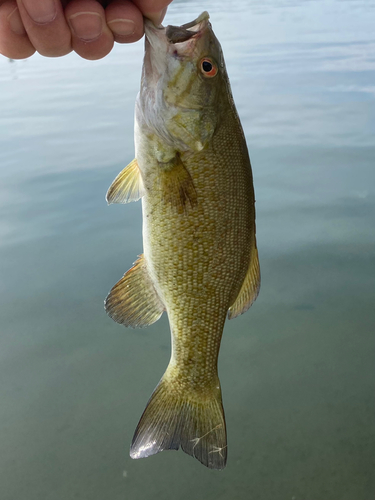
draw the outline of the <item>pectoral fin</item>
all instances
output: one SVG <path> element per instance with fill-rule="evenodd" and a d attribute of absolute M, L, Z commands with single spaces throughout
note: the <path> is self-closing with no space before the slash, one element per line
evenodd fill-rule
<path fill-rule="evenodd" d="M 135 158 L 131 163 L 120 172 L 111 185 L 107 193 L 106 198 L 108 204 L 117 203 L 126 203 L 139 200 L 144 195 L 144 191 L 142 179 L 137 161 Z"/>
<path fill-rule="evenodd" d="M 133 266 L 111 290 L 105 301 L 105 309 L 109 316 L 115 321 L 121 324 L 135 328 L 138 327 L 145 327 L 152 324 L 158 320 L 165 309 L 153 285 L 147 269 L 145 260 L 142 254 Z"/>
<path fill-rule="evenodd" d="M 256 299 L 259 293 L 260 285 L 260 270 L 257 247 L 254 239 L 254 246 L 252 250 L 250 264 L 239 294 L 234 302 L 230 307 L 228 311 L 228 318 L 232 319 L 247 311 Z"/>
<path fill-rule="evenodd" d="M 178 152 L 175 157 L 170 161 L 166 163 L 159 162 L 160 172 L 158 177 L 159 189 L 160 189 L 164 200 L 177 208 L 178 212 L 181 213 L 186 209 L 187 203 L 193 208 L 197 203 L 197 195 L 193 181 L 188 171 L 184 165 Z"/>

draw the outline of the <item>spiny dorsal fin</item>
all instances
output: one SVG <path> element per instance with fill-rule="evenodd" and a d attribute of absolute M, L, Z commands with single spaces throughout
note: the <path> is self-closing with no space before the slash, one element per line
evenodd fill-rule
<path fill-rule="evenodd" d="M 178 152 L 173 159 L 166 163 L 159 162 L 160 171 L 158 177 L 159 189 L 161 190 L 163 199 L 168 203 L 177 208 L 177 212 L 181 213 L 186 210 L 188 204 L 193 208 L 197 203 L 197 195 L 194 184 L 189 172 L 184 165 Z"/>
<path fill-rule="evenodd" d="M 115 321 L 121 324 L 135 328 L 138 327 L 145 327 L 152 324 L 158 320 L 165 309 L 153 285 L 147 269 L 145 260 L 142 254 L 133 266 L 111 290 L 105 301 L 105 309 L 109 316 Z"/>
<path fill-rule="evenodd" d="M 247 311 L 256 299 L 259 293 L 260 285 L 260 269 L 257 249 L 255 239 L 254 240 L 254 246 L 251 253 L 251 261 L 245 278 L 238 296 L 234 302 L 230 307 L 228 311 L 228 318 L 232 319 Z"/>
<path fill-rule="evenodd" d="M 139 200 L 144 195 L 144 191 L 142 179 L 137 161 L 135 158 L 134 160 L 121 171 L 115 179 L 108 190 L 106 197 L 108 204 L 117 203 L 126 203 Z"/>

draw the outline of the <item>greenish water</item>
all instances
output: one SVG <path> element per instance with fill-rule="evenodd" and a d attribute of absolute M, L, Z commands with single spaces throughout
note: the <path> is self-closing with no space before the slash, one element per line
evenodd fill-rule
<path fill-rule="evenodd" d="M 220 357 L 220 373 L 228 428 L 229 450 L 227 470 L 212 472 L 181 452 L 165 452 L 145 460 L 131 461 L 128 451 L 133 432 L 147 400 L 169 361 L 170 343 L 166 317 L 145 331 L 125 329 L 106 317 L 102 302 L 108 291 L 142 251 L 140 203 L 107 207 L 103 196 L 115 176 L 133 157 L 133 106 L 139 83 L 143 44 L 117 47 L 109 57 L 97 62 L 87 62 L 73 55 L 58 59 L 37 57 L 12 63 L 0 56 L 0 500 L 128 500 L 170 499 L 339 500 L 375 500 L 375 1 L 242 1 L 228 6 L 208 0 L 205 4 L 174 1 L 165 21 L 176 24 L 189 21 L 206 8 L 211 14 L 213 26 L 223 46 L 237 106 L 246 134 L 253 166 L 257 203 L 257 230 L 262 272 L 262 293 L 249 312 L 226 325 Z"/>

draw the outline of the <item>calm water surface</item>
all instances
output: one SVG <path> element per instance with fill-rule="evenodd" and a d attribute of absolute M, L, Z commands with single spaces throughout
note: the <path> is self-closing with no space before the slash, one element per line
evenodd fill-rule
<path fill-rule="evenodd" d="M 262 289 L 259 299 L 248 313 L 226 325 L 220 357 L 220 371 L 229 435 L 229 462 L 225 472 L 210 471 L 181 452 L 170 452 L 139 461 L 129 459 L 128 448 L 136 425 L 147 400 L 168 363 L 170 344 L 166 317 L 146 330 L 127 330 L 111 321 L 103 310 L 103 297 L 142 251 L 140 203 L 107 207 L 104 194 L 115 176 L 133 157 L 133 106 L 139 84 L 143 43 L 115 48 L 110 56 L 98 62 L 86 62 L 73 54 L 57 60 L 38 57 L 12 63 L 0 56 L 0 496 L 1 500 L 147 500 L 152 499 L 375 500 L 375 106 L 375 1 L 240 1 L 229 5 L 211 0 L 204 3 L 174 1 L 165 21 L 177 24 L 188 22 L 205 9 L 210 11 L 214 28 L 222 43 L 236 101 L 245 130 L 252 160 L 257 200 L 257 228 L 262 271 Z"/>

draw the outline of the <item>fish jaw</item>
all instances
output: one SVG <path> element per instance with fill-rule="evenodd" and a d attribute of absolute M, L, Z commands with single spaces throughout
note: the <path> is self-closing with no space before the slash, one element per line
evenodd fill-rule
<path fill-rule="evenodd" d="M 157 27 L 149 20 L 145 20 L 145 52 L 143 66 L 142 85 L 147 83 L 147 87 L 155 87 L 166 68 L 165 60 L 168 48 L 168 41 L 165 34 L 166 29 L 163 26 Z"/>

